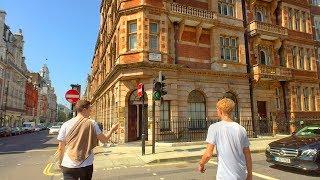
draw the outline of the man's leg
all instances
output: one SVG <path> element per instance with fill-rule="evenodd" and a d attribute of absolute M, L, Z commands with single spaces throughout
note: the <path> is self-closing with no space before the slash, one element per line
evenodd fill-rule
<path fill-rule="evenodd" d="M 90 180 L 92 179 L 93 169 L 93 165 L 89 165 L 91 166 L 88 166 L 81 168 L 81 173 L 80 180 Z"/>

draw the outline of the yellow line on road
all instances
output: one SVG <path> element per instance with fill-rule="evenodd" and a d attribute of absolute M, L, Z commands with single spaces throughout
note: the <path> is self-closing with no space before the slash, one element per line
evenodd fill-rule
<path fill-rule="evenodd" d="M 50 172 L 52 167 L 54 164 L 52 163 L 48 163 L 43 172 L 43 174 L 45 174 L 47 176 L 58 176 L 62 174 L 60 173 L 54 173 Z"/>

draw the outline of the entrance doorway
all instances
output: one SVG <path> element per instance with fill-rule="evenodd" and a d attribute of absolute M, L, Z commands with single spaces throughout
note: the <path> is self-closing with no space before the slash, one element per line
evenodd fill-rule
<path fill-rule="evenodd" d="M 130 96 L 128 104 L 128 140 L 129 142 L 139 140 L 141 139 L 142 131 L 142 116 L 144 117 L 145 122 L 147 122 L 148 118 L 148 114 L 147 111 L 148 107 L 147 102 L 148 102 L 146 92 L 144 95 L 145 99 L 144 106 L 144 115 L 142 115 L 142 101 L 141 102 L 140 97 L 137 96 L 137 90 L 134 90 Z M 144 124 L 146 124 L 146 137 L 148 137 L 147 132 L 147 123 Z"/>
<path fill-rule="evenodd" d="M 266 106 L 267 102 L 265 101 L 257 101 L 257 105 L 259 120 L 258 118 L 260 133 L 261 135 L 270 133 L 271 131 L 270 123 L 267 116 L 267 104 Z"/>

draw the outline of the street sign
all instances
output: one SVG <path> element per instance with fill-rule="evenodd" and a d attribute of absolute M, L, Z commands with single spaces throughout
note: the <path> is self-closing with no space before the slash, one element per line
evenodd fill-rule
<path fill-rule="evenodd" d="M 140 83 L 138 84 L 137 93 L 138 97 L 142 97 L 143 95 L 144 84 Z"/>
<path fill-rule="evenodd" d="M 74 89 L 70 89 L 72 90 L 68 90 L 65 95 L 66 100 L 71 103 L 74 104 L 80 99 L 80 95 L 78 91 Z"/>

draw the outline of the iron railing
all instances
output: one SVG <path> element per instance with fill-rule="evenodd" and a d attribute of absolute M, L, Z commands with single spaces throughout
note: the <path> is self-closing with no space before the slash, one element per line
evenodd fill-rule
<path fill-rule="evenodd" d="M 166 121 L 156 121 L 155 131 L 156 133 L 156 140 L 162 142 L 160 141 L 173 142 L 184 142 L 201 141 L 205 141 L 207 136 L 207 132 L 210 125 L 215 123 L 219 121 L 220 120 L 208 120 L 205 119 L 201 120 L 188 120 Z M 247 131 L 248 136 L 251 137 L 253 133 L 252 128 L 252 122 L 248 121 L 247 121 L 240 123 Z"/>

